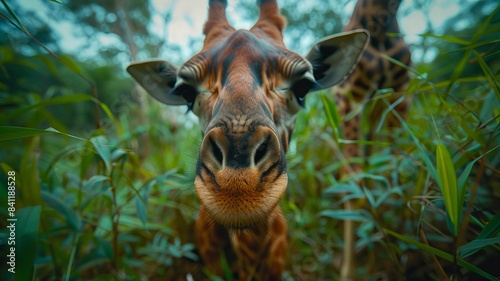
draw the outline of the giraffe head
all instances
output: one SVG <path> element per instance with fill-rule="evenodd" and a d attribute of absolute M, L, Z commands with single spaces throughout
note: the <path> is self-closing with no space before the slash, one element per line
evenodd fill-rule
<path fill-rule="evenodd" d="M 306 93 L 330 87 L 344 80 L 358 60 L 366 45 L 369 36 L 366 31 L 358 30 L 327 38 L 315 44 L 305 58 L 285 48 L 282 33 L 285 23 L 274 0 L 257 0 L 261 13 L 254 26 L 248 30 L 236 30 L 228 22 L 225 14 L 226 0 L 210 0 L 208 18 L 204 27 L 205 40 L 202 50 L 178 68 L 166 61 L 153 60 L 131 64 L 127 70 L 155 99 L 168 105 L 185 105 L 198 117 L 203 136 L 196 170 L 195 187 L 198 196 L 212 220 L 229 228 L 245 228 L 263 222 L 276 207 L 287 186 L 287 173 L 285 156 L 294 126 L 295 115 L 303 107 Z"/>

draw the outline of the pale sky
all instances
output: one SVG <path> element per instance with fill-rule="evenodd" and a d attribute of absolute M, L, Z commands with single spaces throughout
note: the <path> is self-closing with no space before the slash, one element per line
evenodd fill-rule
<path fill-rule="evenodd" d="M 153 17 L 153 23 L 150 27 L 152 31 L 162 35 L 162 19 L 160 14 L 172 8 L 174 12 L 173 17 L 168 29 L 168 33 L 167 41 L 184 46 L 189 42 L 189 38 L 202 38 L 202 30 L 203 24 L 206 18 L 207 6 L 207 0 L 194 0 L 190 1 L 180 0 L 153 0 L 153 4 L 160 13 Z M 452 0 L 434 0 L 428 9 L 431 22 L 434 27 L 440 27 L 445 21 L 458 13 L 464 1 Z M 411 44 L 419 41 L 421 37 L 417 36 L 425 31 L 425 16 L 422 11 L 413 11 L 404 17 L 399 17 L 400 26 L 407 42 Z M 62 39 L 60 43 L 63 51 L 73 52 L 83 45 L 85 38 L 77 38 L 73 32 L 74 25 L 67 21 L 56 21 L 52 18 L 48 18 L 48 22 L 57 32 Z M 50 15 L 51 11 L 48 10 L 51 5 L 59 5 L 45 0 L 18 0 L 23 7 L 41 12 L 42 15 Z M 236 28 L 249 28 L 252 23 L 247 23 L 243 22 L 235 8 L 236 0 L 229 0 L 227 11 L 230 22 L 234 23 Z M 98 40 L 98 44 L 105 45 L 112 45 L 120 40 L 109 35 L 99 35 Z M 87 56 L 91 56 L 95 55 L 95 51 L 90 48 L 89 49 L 80 51 L 80 55 Z M 402 4 L 400 11 L 413 6 L 412 0 L 405 0 Z M 345 10 L 346 15 L 351 14 L 355 1 L 353 0 L 350 4 L 346 5 Z M 195 50 L 188 48 L 183 48 L 185 57 L 192 55 Z M 279 1 L 282 9 L 287 9 L 286 0 Z M 476 0 L 463 0 L 467 2 L 478 1 Z"/>

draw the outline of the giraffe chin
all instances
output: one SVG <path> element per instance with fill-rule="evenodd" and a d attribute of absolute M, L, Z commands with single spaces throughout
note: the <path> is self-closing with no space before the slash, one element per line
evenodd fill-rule
<path fill-rule="evenodd" d="M 213 179 L 218 183 L 204 182 L 198 175 L 195 180 L 195 188 L 199 199 L 210 217 L 217 223 L 222 225 L 227 228 L 233 228 L 238 229 L 256 227 L 260 225 L 266 225 L 269 217 L 278 205 L 280 199 L 286 189 L 288 181 L 287 174 L 283 173 L 275 178 L 271 181 L 261 181 L 260 172 L 256 169 L 249 168 L 245 169 L 231 169 L 227 168 L 218 172 Z"/>

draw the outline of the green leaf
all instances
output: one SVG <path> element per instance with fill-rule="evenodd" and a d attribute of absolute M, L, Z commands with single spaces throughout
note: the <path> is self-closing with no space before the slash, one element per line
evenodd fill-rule
<path fill-rule="evenodd" d="M 454 70 L 450 79 L 450 82 L 447 87 L 445 93 L 449 93 L 456 81 L 460 76 L 467 65 L 468 65 L 470 56 L 471 54 L 471 50 L 467 50 L 461 60 L 455 65 Z"/>
<path fill-rule="evenodd" d="M 146 226 L 147 218 L 148 218 L 147 211 L 145 203 L 140 196 L 136 196 L 136 200 L 135 198 L 136 204 L 136 208 L 137 214 L 144 227 Z"/>
<path fill-rule="evenodd" d="M 91 141 L 97 153 L 100 157 L 104 163 L 106 167 L 106 169 L 109 173 L 111 170 L 111 152 L 110 148 L 111 148 L 105 136 L 96 136 L 91 139 Z"/>
<path fill-rule="evenodd" d="M 45 55 L 36 55 L 38 56 L 34 56 L 41 61 L 50 72 L 52 75 L 57 77 L 58 75 L 58 71 L 56 65 L 53 60 L 49 57 Z"/>
<path fill-rule="evenodd" d="M 384 125 L 388 114 L 393 111 L 396 106 L 403 102 L 406 98 L 406 96 L 401 96 L 400 98 L 388 106 L 389 107 L 385 110 L 384 111 L 380 117 L 380 119 L 375 129 L 375 132 L 378 134 Z M 387 99 L 384 99 L 384 101 L 387 105 L 389 103 Z"/>
<path fill-rule="evenodd" d="M 360 210 L 325 210 L 321 212 L 320 211 L 319 216 L 323 216 L 339 220 L 347 220 L 363 222 L 369 220 L 369 217 L 364 213 Z"/>
<path fill-rule="evenodd" d="M 479 160 L 484 156 L 495 150 L 500 147 L 500 144 L 492 149 L 478 157 L 468 164 L 462 172 L 457 181 L 458 188 L 459 192 L 458 197 L 458 202 L 463 202 L 465 197 L 467 180 L 472 169 L 475 163 Z"/>
<path fill-rule="evenodd" d="M 339 139 L 341 136 L 340 129 L 339 131 L 340 125 L 340 117 L 336 104 L 329 98 L 324 95 L 320 95 L 323 103 L 326 116 L 328 124 L 329 124 L 333 131 L 333 136 L 334 140 L 338 143 Z"/>
<path fill-rule="evenodd" d="M 363 188 L 363 192 L 364 190 L 365 197 L 368 201 L 370 205 L 372 208 L 376 208 L 377 207 L 376 204 L 375 199 L 373 194 L 368 188 L 364 187 Z"/>
<path fill-rule="evenodd" d="M 360 139 L 354 140 L 340 139 L 339 138 L 338 143 L 345 144 L 360 144 L 365 145 L 384 146 L 388 146 L 393 145 L 389 142 L 376 141 L 364 140 Z"/>
<path fill-rule="evenodd" d="M 423 37 L 431 37 L 435 38 L 440 39 L 447 42 L 454 43 L 462 45 L 469 45 L 471 42 L 468 41 L 454 36 L 446 35 L 439 35 L 427 33 L 420 35 Z"/>
<path fill-rule="evenodd" d="M 50 134 L 55 132 L 39 129 L 21 127 L 1 126 L 0 127 L 0 141 L 10 140 L 14 139 L 40 135 L 45 134 Z"/>
<path fill-rule="evenodd" d="M 231 268 L 229 264 L 225 255 L 222 255 L 221 258 L 221 265 L 224 273 L 225 279 L 226 280 L 230 281 L 234 280 L 234 279 Z"/>
<path fill-rule="evenodd" d="M 16 225 L 16 243 L 15 247 L 16 261 L 16 280 L 33 280 L 35 256 L 37 247 L 36 246 L 38 229 L 40 220 L 41 208 L 40 206 L 30 206 L 17 210 L 16 217 L 17 220 Z"/>
<path fill-rule="evenodd" d="M 99 249 L 103 252 L 105 257 L 110 260 L 112 260 L 114 255 L 114 251 L 109 242 L 102 238 L 98 236 L 96 236 L 97 244 Z"/>
<path fill-rule="evenodd" d="M 42 191 L 42 197 L 45 204 L 56 210 L 60 214 L 65 217 L 67 223 L 70 228 L 76 233 L 81 231 L 82 223 L 80 219 L 77 215 L 67 204 L 57 197 L 45 191 Z"/>
<path fill-rule="evenodd" d="M 475 253 L 484 247 L 493 244 L 500 243 L 500 237 L 496 237 L 492 238 L 493 236 L 497 234 L 500 229 L 500 212 L 497 212 L 496 214 L 488 223 L 479 234 L 476 239 L 460 247 L 458 252 L 461 258 L 465 258 Z"/>
<path fill-rule="evenodd" d="M 14 111 L 7 115 L 1 118 L 1 122 L 6 122 L 7 120 L 14 119 L 19 116 L 24 114 L 29 111 L 38 109 L 42 107 L 53 105 L 58 105 L 70 103 L 75 103 L 87 101 L 91 101 L 92 97 L 88 95 L 84 94 L 74 94 L 76 95 L 61 96 L 42 101 L 32 105 L 26 106 Z"/>
<path fill-rule="evenodd" d="M 46 134 L 58 134 L 76 139 L 83 140 L 87 140 L 76 136 L 61 132 L 51 127 L 44 130 L 40 129 L 23 127 L 7 126 L 0 126 L 0 141 L 10 140 L 15 139 L 41 135 Z"/>
<path fill-rule="evenodd" d="M 460 216 L 462 211 L 463 201 L 458 201 L 459 199 L 456 175 L 452 160 L 450 155 L 447 149 L 443 144 L 439 143 L 436 148 L 436 153 L 437 171 L 439 179 L 439 185 L 444 199 L 446 211 L 452 222 L 454 227 L 454 234 L 458 235 L 459 228 L 460 224 Z"/>
<path fill-rule="evenodd" d="M 123 135 L 124 133 L 121 123 L 116 119 L 112 112 L 106 104 L 94 98 L 93 97 L 93 101 L 98 104 L 105 113 L 108 118 L 110 118 L 110 119 L 115 126 L 117 130 L 120 135 Z"/>
<path fill-rule="evenodd" d="M 384 228 L 383 231 L 392 236 L 400 240 L 417 247 L 419 249 L 427 252 L 442 258 L 450 262 L 454 262 L 454 257 L 450 254 L 429 245 L 424 244 L 413 239 L 400 234 L 391 230 Z M 468 269 L 489 280 L 495 281 L 497 278 L 475 266 L 475 265 L 469 263 L 460 258 L 457 259 L 457 264 L 462 267 Z"/>
<path fill-rule="evenodd" d="M 496 214 L 489 222 L 481 232 L 478 236 L 479 239 L 489 238 L 496 234 L 500 229 L 500 212 L 497 212 Z"/>
<path fill-rule="evenodd" d="M 423 160 L 427 168 L 431 174 L 435 179 L 439 179 L 438 178 L 437 172 L 432 162 L 425 151 L 425 150 L 420 143 L 418 139 L 408 126 L 407 124 L 401 116 L 395 111 L 393 111 L 394 116 L 399 120 L 403 128 L 409 133 L 419 152 L 419 153 Z"/>
<path fill-rule="evenodd" d="M 335 185 L 329 187 L 322 192 L 326 196 L 330 196 L 335 194 L 348 193 L 353 193 L 362 195 L 363 194 L 361 188 L 357 185 L 351 181 L 350 181 L 346 183 L 333 184 Z"/>
<path fill-rule="evenodd" d="M 94 158 L 93 146 L 91 142 L 86 142 L 82 149 L 80 154 L 81 158 L 80 167 L 80 179 L 85 179 L 89 169 L 90 169 L 93 162 Z"/>
<path fill-rule="evenodd" d="M 494 244 L 500 243 L 500 237 L 493 237 L 495 238 L 480 239 L 476 239 L 464 245 L 459 248 L 459 254 L 461 258 L 465 258 L 475 253 L 485 247 Z"/>
<path fill-rule="evenodd" d="M 17 27 L 23 30 L 25 30 L 24 26 L 22 24 L 16 15 L 7 4 L 5 1 L 6 0 L 1 0 L 2 3 L 9 13 L 14 19 L 19 26 Z"/>
<path fill-rule="evenodd" d="M 109 180 L 109 177 L 101 175 L 97 175 L 93 176 L 88 180 L 84 183 L 84 189 L 92 190 L 98 183 Z"/>
<path fill-rule="evenodd" d="M 64 56 L 59 57 L 59 61 L 62 63 L 72 71 L 78 74 L 82 74 L 80 73 L 82 72 L 80 68 L 69 56 L 63 55 Z"/>
<path fill-rule="evenodd" d="M 496 95 L 498 101 L 500 101 L 500 86 L 498 82 L 496 81 L 498 80 L 493 73 L 481 56 L 478 52 L 474 50 L 474 53 L 478 62 L 486 76 L 491 87 L 494 91 Z"/>
<path fill-rule="evenodd" d="M 16 173 L 16 184 L 19 197 L 15 198 L 24 206 L 38 206 L 42 204 L 40 188 L 40 182 L 38 170 L 39 153 L 35 152 L 40 149 L 39 138 L 36 137 L 31 139 L 27 145 L 24 148 L 25 153 L 22 158 L 21 161 L 19 173 Z"/>
<path fill-rule="evenodd" d="M 114 161 L 120 160 L 118 159 L 122 157 L 122 156 L 127 155 L 127 151 L 126 151 L 122 149 L 117 149 L 113 151 L 111 155 L 111 159 Z"/>

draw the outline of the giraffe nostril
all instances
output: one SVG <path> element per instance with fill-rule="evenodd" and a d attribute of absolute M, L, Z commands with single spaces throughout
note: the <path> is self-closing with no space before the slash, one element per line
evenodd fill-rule
<path fill-rule="evenodd" d="M 267 139 L 259 145 L 254 155 L 254 164 L 256 165 L 266 156 L 268 149 L 269 139 Z"/>
<path fill-rule="evenodd" d="M 220 148 L 215 141 L 211 138 L 209 139 L 210 145 L 210 150 L 212 155 L 218 163 L 221 167 L 223 163 L 223 154 Z"/>

